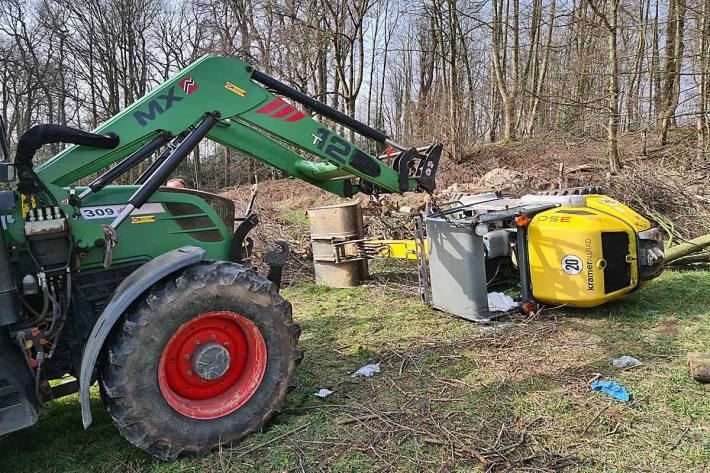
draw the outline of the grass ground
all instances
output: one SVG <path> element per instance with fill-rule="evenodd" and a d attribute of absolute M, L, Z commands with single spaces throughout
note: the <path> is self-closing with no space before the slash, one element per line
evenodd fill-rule
<path fill-rule="evenodd" d="M 451 471 L 455 472 L 549 470 L 581 471 L 704 472 L 710 464 L 710 388 L 692 381 L 686 363 L 687 351 L 710 351 L 710 272 L 666 273 L 649 288 L 597 310 L 549 310 L 529 319 L 485 327 L 449 317 L 421 306 L 416 296 L 379 285 L 340 291 L 302 283 L 283 291 L 293 304 L 295 317 L 304 330 L 300 341 L 307 354 L 299 370 L 301 386 L 288 397 L 286 411 L 261 433 L 254 434 L 237 446 L 200 459 L 187 458 L 171 463 L 161 463 L 127 444 L 115 430 L 96 393 L 93 398 L 94 424 L 87 432 L 82 429 L 77 397 L 64 398 L 44 410 L 37 426 L 0 439 L 0 471 L 149 472 L 212 471 L 259 472 L 284 471 Z M 633 399 L 627 405 L 589 389 L 588 382 L 598 373 L 627 387 Z M 348 375 L 368 362 L 380 362 L 382 372 L 367 380 L 354 380 Z M 611 367 L 610 357 L 633 354 L 644 365 L 627 371 Z M 321 387 L 336 392 L 324 401 L 313 395 Z"/>

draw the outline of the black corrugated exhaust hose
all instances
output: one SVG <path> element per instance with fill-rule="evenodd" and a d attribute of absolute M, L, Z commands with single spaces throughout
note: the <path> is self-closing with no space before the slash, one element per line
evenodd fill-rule
<path fill-rule="evenodd" d="M 361 135 L 383 144 L 388 143 L 389 138 L 386 134 L 363 123 L 342 112 L 323 103 L 283 83 L 272 77 L 255 69 L 252 74 L 252 79 L 273 90 L 279 94 L 289 98 L 307 107 L 312 110 L 333 120 L 353 130 Z"/>
<path fill-rule="evenodd" d="M 112 149 L 119 145 L 119 137 L 113 133 L 109 133 L 105 135 L 100 135 L 60 125 L 51 124 L 35 125 L 24 133 L 18 141 L 15 164 L 26 165 L 32 166 L 32 160 L 36 151 L 46 144 L 55 143 L 69 143 L 107 149 Z"/>
<path fill-rule="evenodd" d="M 15 162 L 18 178 L 18 190 L 23 194 L 33 194 L 43 190 L 46 190 L 33 171 L 33 158 L 35 154 L 43 145 L 53 143 L 69 143 L 107 149 L 112 149 L 119 145 L 119 137 L 113 133 L 102 135 L 91 133 L 60 125 L 50 124 L 33 126 L 21 136 L 18 142 Z"/>

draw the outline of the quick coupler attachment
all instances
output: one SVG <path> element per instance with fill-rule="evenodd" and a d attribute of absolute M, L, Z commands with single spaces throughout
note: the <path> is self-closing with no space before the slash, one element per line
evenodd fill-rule
<path fill-rule="evenodd" d="M 443 144 L 439 143 L 420 148 L 413 148 L 395 153 L 389 156 L 393 157 L 392 168 L 399 174 L 399 184 L 400 192 L 406 192 L 410 190 L 409 185 L 409 179 L 413 176 L 417 183 L 417 190 L 432 193 L 436 187 L 436 183 L 435 178 L 443 148 Z"/>
<path fill-rule="evenodd" d="M 432 193 L 436 187 L 436 174 L 443 149 L 443 144 L 439 143 L 430 146 L 420 161 L 416 171 L 415 177 L 421 189 L 428 193 Z"/>

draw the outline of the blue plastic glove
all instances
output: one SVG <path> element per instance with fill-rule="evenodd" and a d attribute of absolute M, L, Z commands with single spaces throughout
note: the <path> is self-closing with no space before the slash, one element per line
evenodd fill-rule
<path fill-rule="evenodd" d="M 606 380 L 599 380 L 593 381 L 590 385 L 591 389 L 595 391 L 600 391 L 605 393 L 611 396 L 620 401 L 627 402 L 630 400 L 630 396 L 626 389 L 614 381 Z"/>

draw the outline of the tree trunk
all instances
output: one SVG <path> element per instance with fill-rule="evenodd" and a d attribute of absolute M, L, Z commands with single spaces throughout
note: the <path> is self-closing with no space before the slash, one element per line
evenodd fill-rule
<path fill-rule="evenodd" d="M 698 28 L 700 35 L 697 58 L 698 57 L 700 81 L 699 86 L 696 126 L 697 132 L 696 155 L 696 161 L 703 164 L 708 141 L 708 125 L 706 116 L 708 112 L 707 108 L 708 90 L 710 83 L 710 20 L 708 17 L 710 14 L 710 0 L 704 0 L 702 12 Z"/>
<path fill-rule="evenodd" d="M 608 109 L 607 132 L 607 151 L 609 162 L 609 169 L 611 173 L 617 173 L 621 167 L 618 148 L 619 106 L 619 66 L 617 42 L 618 24 L 619 0 L 611 0 L 609 15 L 599 10 L 593 0 L 587 0 L 588 4 L 596 16 L 600 19 L 607 30 L 608 38 Z"/>
<path fill-rule="evenodd" d="M 513 13 L 512 26 L 513 42 L 511 56 L 511 86 L 507 85 L 507 69 L 504 64 L 504 60 L 507 54 L 507 41 L 502 36 L 502 5 L 498 4 L 498 0 L 494 0 L 492 10 L 493 14 L 492 54 L 495 79 L 503 106 L 503 137 L 505 142 L 511 142 L 517 140 L 515 125 L 516 117 L 515 110 L 517 98 L 518 84 L 519 32 L 519 0 L 513 0 Z"/>
<path fill-rule="evenodd" d="M 710 233 L 705 235 L 701 236 L 694 239 L 666 249 L 665 253 L 666 263 L 668 263 L 679 258 L 689 255 L 710 246 Z"/>
<path fill-rule="evenodd" d="M 526 127 L 526 135 L 532 136 L 539 103 L 542 90 L 546 77 L 554 27 L 554 23 L 556 11 L 556 2 L 553 0 L 550 6 L 549 24 L 544 47 L 542 60 L 539 66 L 539 71 L 538 76 L 535 80 L 532 100 L 530 109 L 528 113 L 528 119 Z"/>
<path fill-rule="evenodd" d="M 618 143 L 617 139 L 619 122 L 619 67 L 617 43 L 617 28 L 618 20 L 619 0 L 611 0 L 611 17 L 609 23 L 609 62 L 610 66 L 609 89 L 609 108 L 608 131 L 608 147 L 609 167 L 611 173 L 617 173 L 621 167 L 619 156 Z"/>
<path fill-rule="evenodd" d="M 659 143 L 662 147 L 667 144 L 668 131 L 675 118 L 675 112 L 678 102 L 678 89 L 683 47 L 683 29 L 685 10 L 685 0 L 670 0 L 668 11 L 668 16 L 666 34 L 666 55 L 664 69 L 663 87 L 661 93 L 661 118 Z"/>

